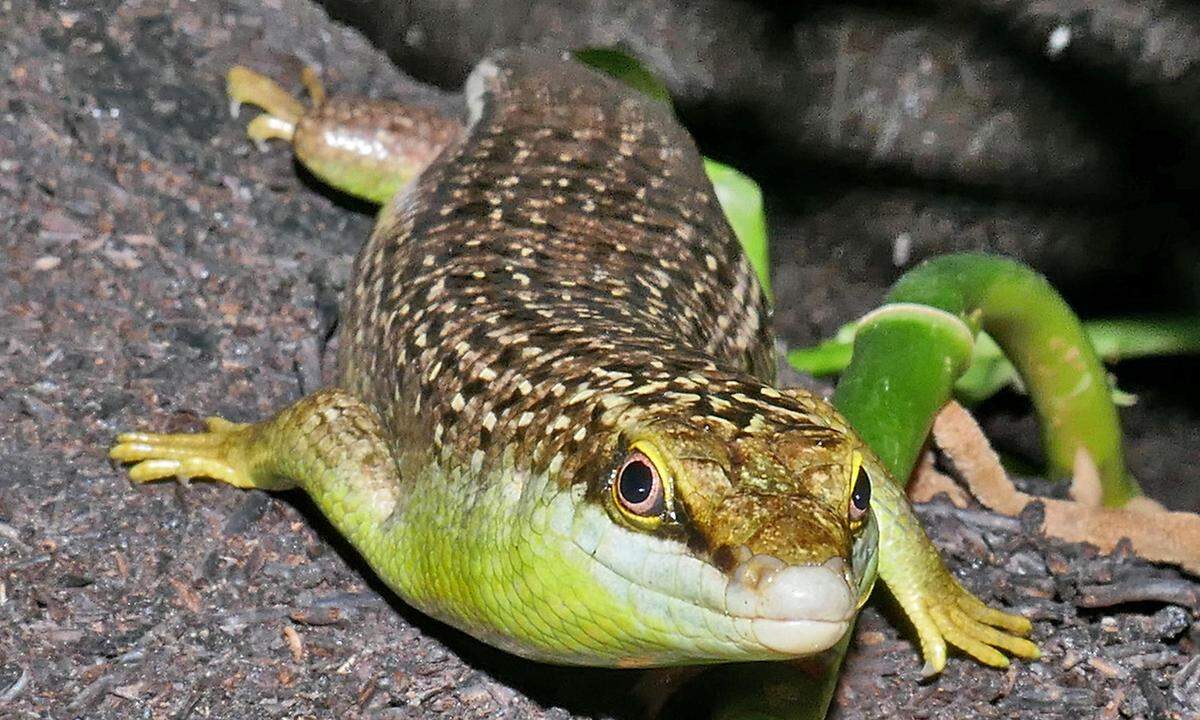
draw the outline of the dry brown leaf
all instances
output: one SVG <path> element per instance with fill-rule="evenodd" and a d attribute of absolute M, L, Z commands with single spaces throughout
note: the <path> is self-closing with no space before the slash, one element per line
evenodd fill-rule
<path fill-rule="evenodd" d="M 982 431 L 967 411 L 952 401 L 939 414 L 934 423 L 933 438 L 938 446 L 953 462 L 974 496 L 989 509 L 1015 517 L 1030 502 L 1041 501 L 1045 508 L 1044 531 L 1046 535 L 1072 542 L 1088 542 L 1107 552 L 1112 552 L 1121 538 L 1128 538 L 1136 554 L 1144 559 L 1176 565 L 1193 574 L 1200 575 L 1200 514 L 1168 511 L 1155 507 L 1152 502 L 1141 502 L 1119 509 L 1100 507 L 1073 501 L 1034 497 L 1019 491 L 1011 483 Z"/>
<path fill-rule="evenodd" d="M 939 494 L 945 494 L 953 505 L 959 508 L 966 508 L 969 503 L 969 494 L 950 477 L 939 471 L 935 466 L 934 453 L 929 450 L 924 450 L 921 455 L 916 468 L 906 490 L 909 500 L 916 503 L 928 502 Z"/>
<path fill-rule="evenodd" d="M 1094 460 L 1083 446 L 1077 449 L 1073 464 L 1072 480 L 1069 492 L 1071 497 L 1077 502 L 1090 507 L 1100 507 L 1102 504 L 1103 488 L 1098 468 Z"/>

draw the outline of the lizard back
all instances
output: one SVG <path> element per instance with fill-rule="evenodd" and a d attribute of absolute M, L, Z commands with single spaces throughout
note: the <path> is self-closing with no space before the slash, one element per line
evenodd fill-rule
<path fill-rule="evenodd" d="M 602 373 L 632 375 L 650 368 L 666 379 L 701 369 L 748 373 L 768 381 L 774 373 L 765 297 L 719 205 L 692 141 L 669 107 L 563 57 L 535 51 L 507 51 L 480 65 L 465 86 L 470 115 L 467 131 L 391 202 L 358 258 L 344 308 L 340 368 L 341 383 L 360 397 L 374 398 L 381 415 L 404 445 L 433 444 L 467 456 L 491 440 L 523 441 L 522 434 L 545 426 L 565 390 Z"/>

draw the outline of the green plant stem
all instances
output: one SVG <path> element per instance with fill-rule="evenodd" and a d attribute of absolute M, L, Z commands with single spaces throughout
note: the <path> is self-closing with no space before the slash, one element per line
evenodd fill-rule
<path fill-rule="evenodd" d="M 934 417 L 951 395 L 954 383 L 969 364 L 973 348 L 972 330 L 958 316 L 929 306 L 902 303 L 886 305 L 864 317 L 857 332 L 853 357 L 833 396 L 833 403 L 874 451 L 899 483 L 905 483 L 928 436 Z"/>
<path fill-rule="evenodd" d="M 1082 451 L 1097 466 L 1103 488 L 1103 503 L 1118 507 L 1141 492 L 1124 463 L 1118 417 L 1110 396 L 1104 369 L 1073 312 L 1043 277 L 1015 261 L 988 255 L 962 254 L 932 259 L 909 272 L 897 282 L 887 298 L 890 303 L 923 303 L 957 315 L 976 329 L 984 330 L 997 342 L 1016 369 L 1033 402 L 1040 421 L 1050 477 L 1071 477 Z"/>
<path fill-rule="evenodd" d="M 1028 389 L 1039 414 L 1053 473 L 1070 475 L 1079 449 L 1086 451 L 1100 471 L 1107 504 L 1119 505 L 1139 491 L 1126 470 L 1121 452 L 1119 426 L 1101 364 L 1073 313 L 1043 278 L 1019 263 L 986 255 L 956 255 L 928 261 L 901 278 L 888 296 L 889 304 L 867 315 L 858 325 L 852 355 L 832 400 L 891 472 L 896 482 L 907 482 L 937 412 L 951 397 L 955 383 L 970 364 L 974 351 L 974 335 L 985 329 L 1008 355 Z M 816 702 L 794 717 L 823 718 L 836 685 L 815 683 L 808 697 Z M 836 671 L 843 656 L 832 657 L 831 668 Z M 788 717 L 786 710 L 775 717 Z"/>
<path fill-rule="evenodd" d="M 1190 354 L 1200 354 L 1200 316 L 1152 318 L 1130 318 L 1084 321 L 1083 329 L 1101 359 L 1109 363 L 1141 357 Z M 955 385 L 955 396 L 967 405 L 984 401 L 1007 385 L 1019 384 L 1017 371 L 1004 356 L 998 345 L 985 333 L 980 333 L 977 337 L 971 366 Z M 788 354 L 789 363 L 799 371 L 819 377 L 841 373 L 849 363 L 853 347 L 856 324 L 850 324 L 840 329 L 835 337 L 812 347 L 791 349 Z M 1127 403 L 1128 396 L 1113 388 L 1113 398 L 1118 404 Z"/>

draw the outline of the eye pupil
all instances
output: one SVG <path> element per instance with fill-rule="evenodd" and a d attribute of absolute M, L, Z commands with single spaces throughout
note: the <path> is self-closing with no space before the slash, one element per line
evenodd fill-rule
<path fill-rule="evenodd" d="M 642 518 L 654 518 L 664 514 L 666 507 L 665 489 L 658 471 L 652 461 L 643 452 L 635 450 L 628 456 L 617 474 L 611 490 L 613 498 L 626 514 Z"/>
<path fill-rule="evenodd" d="M 854 508 L 861 513 L 866 511 L 869 507 L 871 494 L 871 489 L 869 476 L 864 468 L 860 467 L 852 493 L 851 502 Z"/>
<path fill-rule="evenodd" d="M 654 478 L 653 471 L 646 463 L 634 460 L 628 463 L 622 470 L 619 480 L 619 491 L 622 498 L 631 505 L 638 505 L 646 501 L 654 489 Z"/>

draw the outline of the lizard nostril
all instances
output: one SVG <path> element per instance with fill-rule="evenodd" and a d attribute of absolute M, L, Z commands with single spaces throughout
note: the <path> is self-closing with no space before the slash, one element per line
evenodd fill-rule
<path fill-rule="evenodd" d="M 785 567 L 785 563 L 771 555 L 756 555 L 739 565 L 734 572 L 733 581 L 753 590 L 757 591 L 762 583 L 780 569 Z"/>

